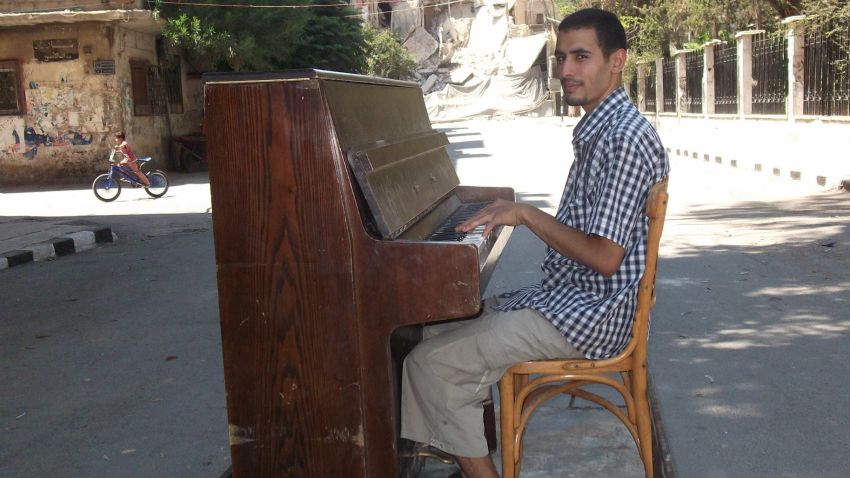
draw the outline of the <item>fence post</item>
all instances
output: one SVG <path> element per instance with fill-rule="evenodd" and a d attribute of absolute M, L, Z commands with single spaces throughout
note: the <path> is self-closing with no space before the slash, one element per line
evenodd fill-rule
<path fill-rule="evenodd" d="M 715 103 L 714 58 L 715 46 L 723 43 L 719 40 L 715 39 L 708 42 L 703 45 L 704 51 L 703 86 L 703 111 L 705 117 L 715 114 Z"/>
<path fill-rule="evenodd" d="M 804 96 L 805 90 L 804 79 L 805 33 L 802 20 L 806 17 L 801 15 L 785 18 L 782 22 L 786 27 L 786 34 L 788 53 L 788 93 L 786 109 L 789 121 L 794 122 L 795 118 L 804 114 Z"/>
<path fill-rule="evenodd" d="M 645 112 L 646 106 L 645 96 L 646 94 L 646 87 L 645 83 L 646 71 L 645 65 L 642 63 L 638 63 L 636 75 L 637 75 L 637 94 L 638 102 L 637 106 L 639 111 Z"/>
<path fill-rule="evenodd" d="M 663 78 L 663 58 L 657 58 L 655 61 L 656 69 L 655 67 L 656 81 L 656 114 L 663 112 L 664 103 L 663 96 L 663 87 L 664 83 Z"/>
<path fill-rule="evenodd" d="M 764 33 L 764 30 L 739 31 L 736 35 L 738 51 L 738 93 L 739 95 L 738 114 L 741 118 L 752 114 L 752 90 L 753 86 L 752 67 L 752 52 L 753 36 Z"/>
<path fill-rule="evenodd" d="M 675 51 L 675 64 L 676 80 L 677 84 L 676 93 L 677 116 L 681 116 L 683 111 L 687 112 L 687 105 L 685 101 L 687 97 L 687 86 L 686 63 L 686 55 L 690 50 Z"/>

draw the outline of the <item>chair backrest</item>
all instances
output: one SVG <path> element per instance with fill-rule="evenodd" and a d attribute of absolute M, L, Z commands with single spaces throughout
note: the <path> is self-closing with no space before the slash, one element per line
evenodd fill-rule
<path fill-rule="evenodd" d="M 666 215 L 668 196 L 667 192 L 668 178 L 665 178 L 652 186 L 647 196 L 645 213 L 649 221 L 645 266 L 645 270 L 639 285 L 638 295 L 632 334 L 634 339 L 637 343 L 636 355 L 640 355 L 639 360 L 644 360 L 646 353 L 646 341 L 650 311 L 655 303 L 655 283 L 658 253 Z"/>

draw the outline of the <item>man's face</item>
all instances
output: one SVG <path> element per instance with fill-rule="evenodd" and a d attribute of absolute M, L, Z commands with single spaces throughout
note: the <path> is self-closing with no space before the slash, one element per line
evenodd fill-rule
<path fill-rule="evenodd" d="M 625 51 L 621 49 L 613 52 L 606 58 L 598 42 L 596 31 L 592 28 L 580 28 L 558 33 L 555 55 L 558 74 L 561 84 L 565 102 L 572 106 L 581 106 L 589 113 L 611 92 L 619 86 L 621 73 L 625 60 Z"/>

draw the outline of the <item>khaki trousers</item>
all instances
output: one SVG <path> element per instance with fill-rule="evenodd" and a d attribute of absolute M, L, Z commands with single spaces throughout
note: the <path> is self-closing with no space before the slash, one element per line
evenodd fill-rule
<path fill-rule="evenodd" d="M 428 444 L 455 456 L 480 457 L 488 455 L 483 423 L 483 401 L 490 397 L 492 387 L 512 364 L 530 360 L 566 358 L 581 358 L 582 354 L 568 343 L 556 328 L 540 313 L 532 309 L 501 312 L 494 309 L 496 302 L 492 299 L 487 301 L 484 312 L 479 318 L 425 327 L 425 338 L 404 360 L 401 403 L 402 415 L 401 437 Z"/>

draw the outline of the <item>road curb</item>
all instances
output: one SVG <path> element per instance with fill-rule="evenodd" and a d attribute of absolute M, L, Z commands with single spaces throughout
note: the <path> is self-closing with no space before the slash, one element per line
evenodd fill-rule
<path fill-rule="evenodd" d="M 94 248 L 98 243 L 109 243 L 114 241 L 114 236 L 109 226 L 101 226 L 89 230 L 79 231 L 44 242 L 19 249 L 0 253 L 0 270 L 9 268 L 32 262 L 45 260 L 80 252 Z"/>

